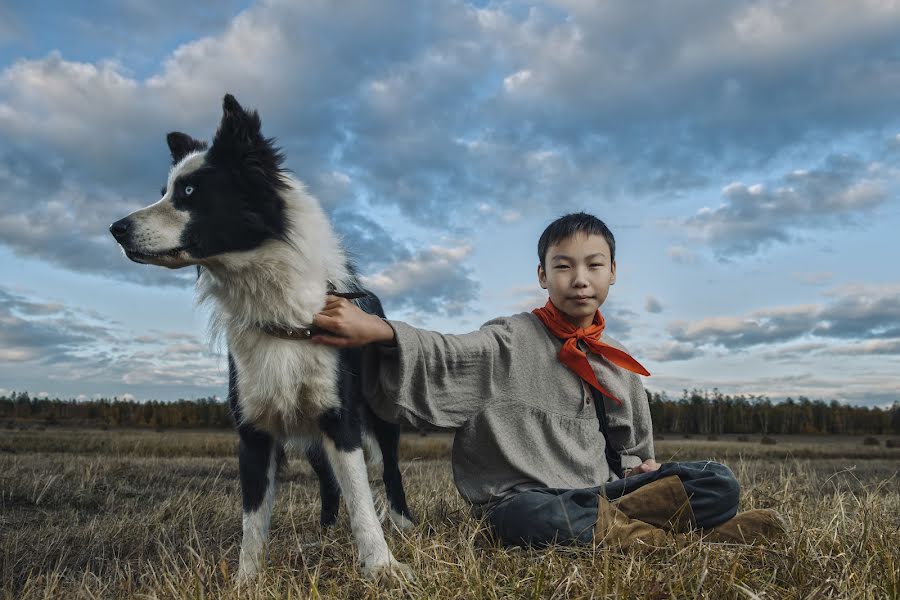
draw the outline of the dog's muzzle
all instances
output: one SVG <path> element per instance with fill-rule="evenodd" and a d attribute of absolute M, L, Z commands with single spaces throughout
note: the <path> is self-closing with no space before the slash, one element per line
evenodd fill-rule
<path fill-rule="evenodd" d="M 110 232 L 119 244 L 126 246 L 130 236 L 129 231 L 131 224 L 130 218 L 125 217 L 112 224 L 109 229 Z"/>

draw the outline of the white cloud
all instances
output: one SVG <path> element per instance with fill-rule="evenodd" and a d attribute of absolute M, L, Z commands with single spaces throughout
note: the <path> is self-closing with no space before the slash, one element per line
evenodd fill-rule
<path fill-rule="evenodd" d="M 757 252 L 767 245 L 792 241 L 799 232 L 844 224 L 872 212 L 891 197 L 890 190 L 900 182 L 896 172 L 884 169 L 877 161 L 864 161 L 857 157 L 846 155 L 834 155 L 827 158 L 821 168 L 807 171 L 795 170 L 783 176 L 777 186 L 771 189 L 762 183 L 750 185 L 732 183 L 722 188 L 723 203 L 715 209 L 701 208 L 693 216 L 677 224 L 690 235 L 709 244 L 721 256 L 749 254 Z"/>
<path fill-rule="evenodd" d="M 662 362 L 680 361 L 692 359 L 703 355 L 703 352 L 690 343 L 668 341 L 658 346 L 649 348 L 646 355 L 651 359 Z"/>
<path fill-rule="evenodd" d="M 648 295 L 645 300 L 645 311 L 652 313 L 659 313 L 663 311 L 663 306 L 659 300 L 653 296 Z"/>
<path fill-rule="evenodd" d="M 674 262 L 684 264 L 695 264 L 699 259 L 698 254 L 687 247 L 675 245 L 677 246 L 670 246 L 667 250 L 668 255 Z"/>
<path fill-rule="evenodd" d="M 48 380 L 69 388 L 87 384 L 106 387 L 121 383 L 148 388 L 166 386 L 181 386 L 185 393 L 203 395 L 222 388 L 226 381 L 223 358 L 211 351 L 193 336 L 177 332 L 157 332 L 136 340 L 132 333 L 97 313 L 55 302 L 47 302 L 0 288 L 0 381 L 38 381 L 43 386 Z"/>
<path fill-rule="evenodd" d="M 827 351 L 832 354 L 857 355 L 900 355 L 900 338 L 894 338 L 892 339 L 887 339 L 869 340 L 852 344 L 847 344 L 835 346 Z"/>
<path fill-rule="evenodd" d="M 451 316 L 461 314 L 468 303 L 475 299 L 480 286 L 471 276 L 471 270 L 464 262 L 471 251 L 471 246 L 463 244 L 455 246 L 434 246 L 418 251 L 414 256 L 389 265 L 379 272 L 361 278 L 362 283 L 379 295 L 386 306 L 401 307 L 430 311 L 434 314 Z"/>
<path fill-rule="evenodd" d="M 714 316 L 692 321 L 674 321 L 667 327 L 674 340 L 701 345 L 715 345 L 733 349 L 739 349 L 760 344 L 774 344 L 792 341 L 809 336 L 820 338 L 873 340 L 882 339 L 882 341 L 862 344 L 857 348 L 884 352 L 892 347 L 886 338 L 900 337 L 900 290 L 896 284 L 881 285 L 847 286 L 828 291 L 824 295 L 829 299 L 828 303 L 785 306 L 757 310 L 742 316 Z"/>

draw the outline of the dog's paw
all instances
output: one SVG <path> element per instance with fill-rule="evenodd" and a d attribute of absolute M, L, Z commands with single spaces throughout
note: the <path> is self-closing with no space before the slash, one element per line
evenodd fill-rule
<path fill-rule="evenodd" d="M 388 513 L 388 517 L 391 523 L 399 530 L 404 531 L 412 529 L 416 524 L 415 520 L 409 518 L 391 509 Z"/>
<path fill-rule="evenodd" d="M 259 578 L 260 574 L 258 569 L 248 568 L 243 568 L 243 565 L 233 576 L 234 582 L 239 585 L 249 584 L 255 581 Z"/>
<path fill-rule="evenodd" d="M 362 571 L 364 576 L 371 580 L 395 579 L 413 583 L 415 579 L 413 571 L 409 566 L 392 558 L 389 562 L 385 563 L 371 565 L 363 567 Z"/>

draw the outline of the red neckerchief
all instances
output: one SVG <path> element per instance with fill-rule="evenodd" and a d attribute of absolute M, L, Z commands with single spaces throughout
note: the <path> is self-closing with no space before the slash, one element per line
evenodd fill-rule
<path fill-rule="evenodd" d="M 627 353 L 601 341 L 600 338 L 605 327 L 605 321 L 598 309 L 591 326 L 584 328 L 577 328 L 566 320 L 549 299 L 545 306 L 532 311 L 555 337 L 565 340 L 557 358 L 582 379 L 603 394 L 613 399 L 617 404 L 622 405 L 621 401 L 602 387 L 589 363 L 586 355 L 576 344 L 581 339 L 591 352 L 626 370 L 642 375 L 649 376 L 649 372 L 639 363 Z"/>

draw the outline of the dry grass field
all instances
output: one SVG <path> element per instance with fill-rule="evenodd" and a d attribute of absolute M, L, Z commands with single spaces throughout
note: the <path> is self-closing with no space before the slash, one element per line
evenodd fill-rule
<path fill-rule="evenodd" d="M 5 598 L 404 598 L 786 598 L 900 598 L 900 449 L 863 445 L 860 438 L 779 438 L 776 445 L 760 445 L 758 435 L 746 441 L 667 438 L 657 443 L 658 460 L 719 459 L 732 466 L 744 488 L 743 508 L 775 507 L 791 522 L 791 536 L 767 548 L 685 541 L 666 547 L 617 552 L 597 548 L 503 549 L 490 544 L 451 484 L 448 436 L 406 437 L 402 443 L 405 477 L 411 505 L 422 521 L 411 533 L 389 532 L 389 543 L 397 557 L 413 567 L 418 578 L 412 583 L 366 581 L 358 575 L 345 511 L 336 530 L 323 534 L 317 526 L 318 500 L 314 476 L 304 462 L 293 457 L 279 487 L 265 574 L 250 584 L 238 585 L 233 581 L 240 539 L 240 499 L 234 435 L 229 433 L 45 430 L 0 430 L 0 593 Z"/>

